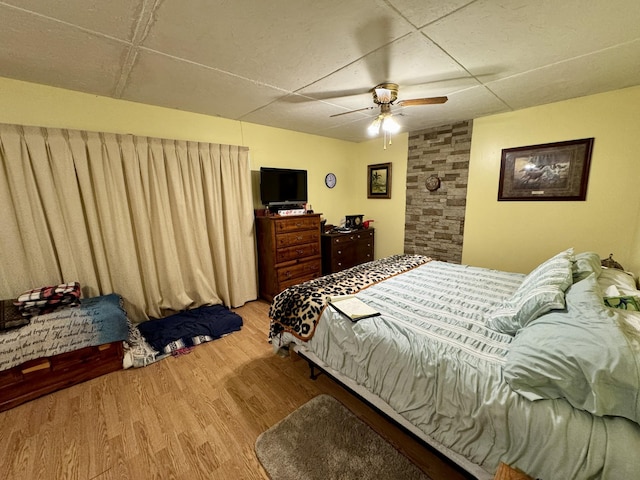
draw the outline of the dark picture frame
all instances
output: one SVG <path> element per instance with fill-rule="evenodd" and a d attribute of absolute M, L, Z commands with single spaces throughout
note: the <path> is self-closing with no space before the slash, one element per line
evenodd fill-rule
<path fill-rule="evenodd" d="M 391 182 L 392 176 L 391 163 L 384 163 L 382 164 L 378 164 L 368 165 L 367 188 L 367 198 L 376 198 L 391 199 Z"/>
<path fill-rule="evenodd" d="M 586 197 L 587 186 L 594 138 L 583 139 L 504 149 L 502 150 L 498 197 L 498 201 L 584 201 Z"/>

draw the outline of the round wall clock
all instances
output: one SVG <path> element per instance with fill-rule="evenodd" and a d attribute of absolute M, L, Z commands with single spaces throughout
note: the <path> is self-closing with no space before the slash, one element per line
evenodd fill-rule
<path fill-rule="evenodd" d="M 435 175 L 431 175 L 426 179 L 425 184 L 426 188 L 430 191 L 434 191 L 438 189 L 440 187 L 441 183 L 439 177 Z"/>
<path fill-rule="evenodd" d="M 336 174 L 332 173 L 328 173 L 325 178 L 325 185 L 329 188 L 334 188 L 337 182 Z"/>

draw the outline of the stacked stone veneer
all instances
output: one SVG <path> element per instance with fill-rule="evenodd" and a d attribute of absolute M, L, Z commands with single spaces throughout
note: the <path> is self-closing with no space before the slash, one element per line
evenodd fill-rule
<path fill-rule="evenodd" d="M 472 120 L 409 133 L 409 138 L 404 249 L 406 253 L 424 254 L 438 260 L 456 263 L 461 263 L 471 140 L 472 130 Z M 432 192 L 426 189 L 425 180 L 432 175 L 437 175 L 441 181 L 440 189 Z"/>

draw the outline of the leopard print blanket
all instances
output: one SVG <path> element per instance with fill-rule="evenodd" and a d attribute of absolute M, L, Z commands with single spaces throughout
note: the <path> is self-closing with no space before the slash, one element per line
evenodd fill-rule
<path fill-rule="evenodd" d="M 287 332 L 304 341 L 310 340 L 315 331 L 315 327 L 327 302 L 327 297 L 338 295 L 354 294 L 364 288 L 393 276 L 411 269 L 428 262 L 431 258 L 420 255 L 410 255 L 403 254 L 388 257 L 359 265 L 342 271 L 305 282 L 288 288 L 275 297 L 270 307 L 269 314 L 271 321 L 269 339 L 274 338 L 283 332 Z"/>

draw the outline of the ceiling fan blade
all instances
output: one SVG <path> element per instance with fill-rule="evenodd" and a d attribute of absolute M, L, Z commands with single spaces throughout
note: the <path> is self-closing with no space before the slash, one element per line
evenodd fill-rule
<path fill-rule="evenodd" d="M 397 105 L 402 106 L 416 106 L 421 105 L 440 104 L 445 103 L 449 98 L 445 96 L 440 97 L 434 97 L 414 99 L 404 100 L 400 101 Z"/>
<path fill-rule="evenodd" d="M 372 106 L 371 107 L 367 107 L 355 110 L 344 112 L 336 114 L 330 115 L 330 118 L 357 112 L 373 109 L 378 107 Z"/>

